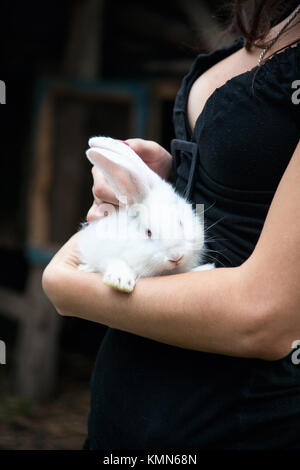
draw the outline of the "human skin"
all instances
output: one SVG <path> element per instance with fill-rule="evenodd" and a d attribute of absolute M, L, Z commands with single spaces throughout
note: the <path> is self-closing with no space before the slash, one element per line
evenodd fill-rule
<path fill-rule="evenodd" d="M 299 143 L 278 187 L 258 242 L 252 254 L 241 266 L 232 268 L 219 268 L 215 270 L 139 279 L 134 290 L 130 295 L 115 291 L 102 283 L 102 275 L 98 273 L 89 273 L 78 271 L 76 254 L 78 234 L 74 235 L 57 253 L 46 268 L 43 275 L 43 288 L 59 313 L 66 316 L 75 316 L 175 346 L 208 352 L 243 357 L 251 357 L 269 360 L 279 360 L 290 352 L 293 341 L 300 338 L 300 292 L 299 288 L 300 270 L 300 240 L 300 147 Z"/>
<path fill-rule="evenodd" d="M 168 179 L 171 173 L 172 161 L 172 155 L 157 143 L 153 141 L 138 139 L 127 139 L 126 142 L 143 160 L 150 168 L 164 179 Z M 106 204 L 112 204 L 118 206 L 119 202 L 99 169 L 93 166 L 92 171 L 94 182 L 92 190 L 94 199 L 94 201 L 87 215 L 87 221 L 90 222 L 104 215 Z"/>
<path fill-rule="evenodd" d="M 129 295 L 114 291 L 102 283 L 102 276 L 98 273 L 85 273 L 77 270 L 78 261 L 76 255 L 78 234 L 74 235 L 57 253 L 44 271 L 43 286 L 46 293 L 61 315 L 76 316 L 171 345 L 207 352 L 243 357 L 252 357 L 267 360 L 279 360 L 288 354 L 294 341 L 300 339 L 300 188 L 300 144 L 299 142 L 277 189 L 257 244 L 252 254 L 241 266 L 232 268 L 219 268 L 215 270 L 139 279 L 133 292 Z M 244 48 L 212 68 L 210 76 L 204 74 L 191 90 L 188 111 L 189 122 L 192 128 L 208 97 L 213 91 L 231 76 L 252 68 L 262 50 L 254 49 L 250 54 Z M 167 179 L 170 171 L 171 155 L 155 143 L 134 139 L 126 142 L 150 165 L 155 162 L 155 170 Z M 88 215 L 89 222 L 100 216 L 102 202 L 118 203 L 100 172 L 93 169 L 94 182 L 93 191 L 95 202 Z M 292 30 L 280 38 L 277 47 L 283 47 L 298 33 Z M 202 94 L 201 109 L 191 106 L 199 101 L 199 89 Z M 282 25 L 277 25 L 274 32 Z M 269 54 L 275 51 L 270 49 Z"/>

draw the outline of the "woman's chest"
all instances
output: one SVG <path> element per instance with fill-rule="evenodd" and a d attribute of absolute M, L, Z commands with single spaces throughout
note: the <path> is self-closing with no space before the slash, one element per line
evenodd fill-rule
<path fill-rule="evenodd" d="M 214 65 L 199 76 L 193 83 L 189 92 L 187 104 L 187 117 L 190 128 L 192 131 L 199 116 L 202 112 L 207 101 L 214 92 L 225 84 L 229 80 L 251 69 L 256 66 L 258 58 L 258 52 L 248 52 L 243 48 L 242 48 Z"/>
<path fill-rule="evenodd" d="M 265 68 L 256 69 L 256 56 L 244 54 L 244 49 L 240 49 L 203 72 L 187 89 L 185 114 L 186 124 L 189 128 L 193 140 L 198 143 L 199 163 L 210 178 L 223 186 L 235 189 L 255 191 L 274 191 L 277 186 L 293 152 L 299 138 L 299 133 L 289 100 L 285 97 L 281 82 L 277 76 L 277 61 L 273 59 L 268 65 L 267 74 Z M 269 81 L 271 74 L 273 78 Z"/>
<path fill-rule="evenodd" d="M 299 132 L 293 115 L 289 106 L 283 103 L 281 99 L 274 97 L 267 96 L 261 86 L 256 86 L 254 75 L 250 73 L 243 76 L 243 80 L 237 80 L 219 89 L 214 93 L 196 125 L 193 138 L 197 143 L 199 159 L 199 164 L 210 178 L 224 187 L 245 191 L 275 191 L 298 142 L 299 138 Z M 254 78 L 254 88 L 251 87 Z"/>

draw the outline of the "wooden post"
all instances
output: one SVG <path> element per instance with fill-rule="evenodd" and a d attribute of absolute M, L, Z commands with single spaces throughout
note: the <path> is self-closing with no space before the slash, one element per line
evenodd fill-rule
<path fill-rule="evenodd" d="M 188 1 L 177 0 L 178 5 L 185 13 L 191 25 L 195 32 L 202 40 L 208 52 L 214 49 L 219 45 L 218 42 L 222 32 L 222 29 L 215 17 L 212 14 L 209 8 L 205 2 L 197 0 L 186 0 Z M 231 35 L 227 32 L 226 40 L 230 41 L 232 39 Z"/>
<path fill-rule="evenodd" d="M 59 335 L 61 324 L 61 319 L 42 291 L 41 280 L 43 269 L 41 266 L 32 266 L 30 270 L 26 295 L 26 300 L 23 307 L 22 316 L 18 331 L 18 350 L 16 358 L 15 371 L 15 389 L 20 395 L 40 402 L 46 401 L 52 396 L 56 386 L 57 360 Z"/>
<path fill-rule="evenodd" d="M 95 79 L 101 74 L 101 43 L 102 37 L 101 30 L 104 0 L 75 0 L 74 7 L 69 34 L 62 66 L 62 74 L 73 78 L 90 79 Z"/>
<path fill-rule="evenodd" d="M 53 216 L 57 217 L 63 225 L 63 231 L 66 236 L 72 236 L 72 206 L 76 205 L 76 186 L 81 174 L 82 155 L 78 155 L 77 145 L 85 118 L 84 109 L 75 109 L 73 103 L 66 104 L 60 116 L 61 128 L 61 138 L 58 144 L 61 164 L 58 168 L 61 174 L 54 174 L 52 144 L 53 137 L 52 118 L 53 109 L 50 97 L 42 105 L 35 142 L 34 158 L 32 179 L 29 184 L 28 221 L 28 244 L 35 248 L 48 251 L 59 242 L 53 233 Z M 44 401 L 50 398 L 55 388 L 57 367 L 58 341 L 61 324 L 61 319 L 43 293 L 41 285 L 41 279 L 44 267 L 40 264 L 32 264 L 29 274 L 27 291 L 18 304 L 19 329 L 17 342 L 14 384 L 16 394 L 39 401 Z M 76 1 L 72 11 L 71 27 L 62 68 L 62 75 L 75 79 L 95 79 L 99 70 L 101 19 L 103 0 Z M 53 183 L 55 178 L 59 179 L 58 194 L 53 196 Z M 10 293 L 5 292 L 6 300 L 8 305 Z M 66 200 L 72 201 L 72 204 L 67 205 Z"/>

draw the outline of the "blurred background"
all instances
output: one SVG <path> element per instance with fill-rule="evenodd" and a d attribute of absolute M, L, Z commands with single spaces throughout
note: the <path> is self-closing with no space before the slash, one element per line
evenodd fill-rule
<path fill-rule="evenodd" d="M 222 1 L 180 0 L 73 0 L 15 1 L 1 0 L 1 58 L 0 79 L 6 84 L 6 104 L 0 107 L 1 171 L 0 295 L 0 449 L 81 449 L 85 438 L 89 405 L 89 383 L 95 357 L 105 330 L 103 326 L 82 320 L 58 316 L 41 291 L 41 276 L 44 268 L 54 252 L 80 227 L 92 202 L 90 165 L 85 158 L 88 138 L 93 135 L 105 135 L 121 139 L 138 137 L 155 140 L 168 149 L 173 136 L 172 117 L 173 103 L 181 81 L 197 54 L 210 51 L 233 38 L 223 33 L 228 17 Z"/>

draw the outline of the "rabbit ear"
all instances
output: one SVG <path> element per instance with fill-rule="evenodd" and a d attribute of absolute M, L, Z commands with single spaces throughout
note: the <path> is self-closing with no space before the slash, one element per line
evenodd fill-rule
<path fill-rule="evenodd" d="M 86 151 L 87 157 L 91 163 L 101 170 L 111 187 L 118 200 L 127 204 L 131 204 L 135 202 L 141 202 L 147 195 L 152 188 L 156 179 L 151 174 L 156 175 L 142 162 L 146 167 L 146 171 L 141 171 L 140 166 L 135 164 L 124 155 L 117 153 L 111 149 L 105 148 L 94 147 Z"/>
<path fill-rule="evenodd" d="M 131 164 L 131 168 L 135 169 L 138 173 L 147 174 L 147 178 L 156 178 L 157 176 L 143 161 L 130 146 L 125 143 L 125 142 L 108 137 L 99 136 L 90 138 L 88 143 L 91 148 L 97 148 L 101 151 L 102 155 L 107 156 L 109 159 L 113 153 L 116 159 L 119 155 L 119 164 L 121 165 L 125 163 Z"/>

